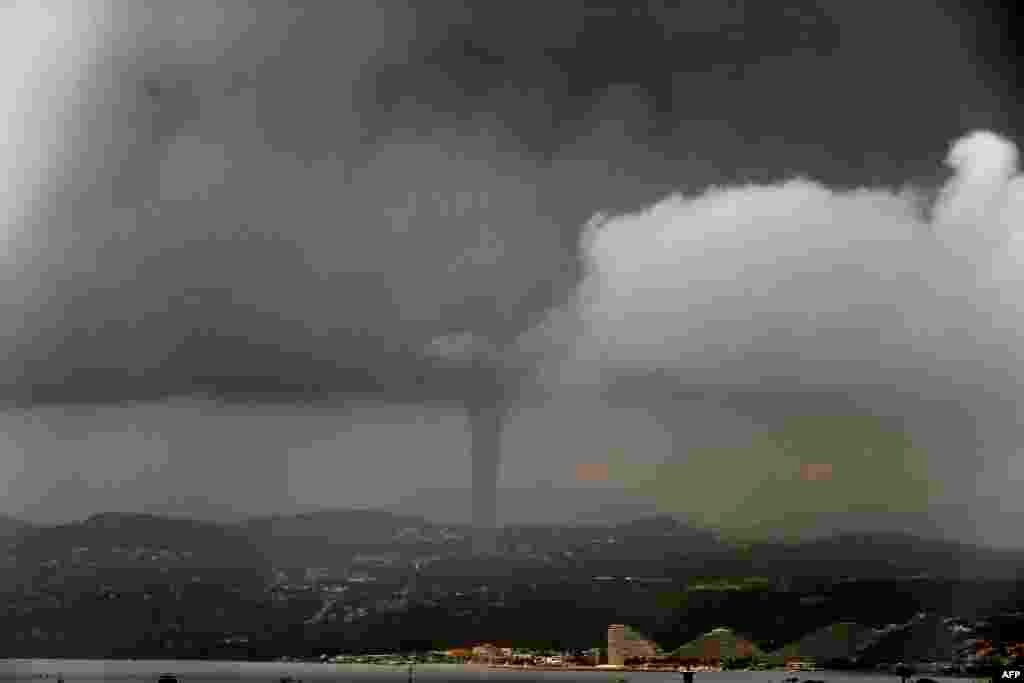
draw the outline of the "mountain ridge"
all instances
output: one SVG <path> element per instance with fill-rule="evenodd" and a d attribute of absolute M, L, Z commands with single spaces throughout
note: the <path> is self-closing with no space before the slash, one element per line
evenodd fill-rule
<path fill-rule="evenodd" d="M 1024 578 L 1024 550 L 1006 550 L 935 538 L 923 538 L 901 532 L 847 532 L 824 538 L 785 542 L 738 543 L 665 515 L 655 515 L 618 523 L 530 524 L 505 525 L 499 537 L 506 553 L 529 547 L 531 553 L 557 555 L 572 551 L 583 561 L 588 557 L 620 557 L 624 563 L 632 558 L 652 567 L 663 554 L 666 569 L 678 558 L 685 565 L 700 568 L 700 558 L 708 558 L 714 574 L 751 576 L 834 575 L 837 581 L 879 578 L 938 580 L 974 579 L 1013 580 Z M 424 517 L 371 508 L 340 508 L 299 513 L 255 517 L 229 524 L 146 513 L 101 512 L 74 523 L 36 526 L 0 518 L 0 535 L 21 555 L 34 544 L 74 547 L 86 545 L 84 533 L 97 542 L 106 534 L 130 545 L 175 544 L 176 536 L 189 537 L 212 548 L 223 537 L 258 548 L 266 558 L 278 561 L 294 552 L 315 566 L 317 553 L 331 551 L 339 561 L 345 548 L 391 550 L 436 548 L 460 554 L 470 530 L 469 525 L 439 524 Z"/>

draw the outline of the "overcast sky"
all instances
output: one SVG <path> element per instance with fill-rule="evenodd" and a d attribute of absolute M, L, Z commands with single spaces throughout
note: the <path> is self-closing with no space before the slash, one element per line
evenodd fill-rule
<path fill-rule="evenodd" d="M 1009 18 L 984 5 L 910 0 L 883 5 L 842 0 L 655 2 L 283 2 L 4 0 L 0 3 L 0 181 L 2 304 L 0 470 L 3 512 L 49 521 L 182 498 L 182 506 L 256 513 L 310 506 L 391 505 L 421 489 L 469 487 L 464 401 L 478 389 L 479 373 L 432 342 L 446 335 L 509 352 L 505 391 L 513 404 L 505 436 L 501 486 L 629 486 L 630 494 L 706 524 L 761 531 L 848 507 L 927 514 L 957 537 L 1009 544 L 1015 534 L 998 510 L 1024 512 L 1020 448 L 1022 251 L 1013 234 L 1024 226 L 1018 159 L 1021 116 Z M 607 464 L 608 482 L 579 481 L 579 464 Z M 830 476 L 808 482 L 804 465 L 831 464 Z"/>

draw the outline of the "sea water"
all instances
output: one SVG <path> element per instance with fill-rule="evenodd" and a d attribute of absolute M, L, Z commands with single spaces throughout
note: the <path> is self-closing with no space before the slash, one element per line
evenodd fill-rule
<path fill-rule="evenodd" d="M 170 661 L 52 660 L 0 660 L 0 681 L 45 681 L 55 683 L 59 675 L 67 683 L 94 681 L 116 681 L 122 683 L 154 683 L 161 673 L 174 674 L 181 683 L 213 683 L 225 681 L 277 682 L 286 677 L 305 682 L 334 681 L 341 683 L 397 683 L 408 681 L 408 668 L 404 666 L 359 665 L 351 664 L 203 662 Z M 569 683 L 610 683 L 622 678 L 631 683 L 679 683 L 681 674 L 668 672 L 550 671 L 472 668 L 460 665 L 421 664 L 414 667 L 414 681 L 467 683 L 483 680 L 498 680 L 510 683 L 546 682 Z M 817 671 L 797 674 L 785 672 L 735 672 L 701 672 L 696 675 L 696 683 L 779 683 L 795 674 L 802 681 L 806 679 L 825 680 L 829 683 L 894 683 L 899 677 L 865 673 Z M 954 679 L 943 677 L 944 681 L 965 683 L 965 679 Z"/>

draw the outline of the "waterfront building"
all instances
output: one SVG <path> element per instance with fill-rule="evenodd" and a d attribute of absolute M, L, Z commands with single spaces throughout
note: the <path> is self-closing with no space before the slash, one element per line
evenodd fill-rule
<path fill-rule="evenodd" d="M 652 658 L 658 656 L 658 649 L 655 643 L 647 639 L 629 626 L 621 624 L 613 624 L 608 627 L 608 664 L 615 666 L 624 666 L 627 659 L 638 658 Z"/>
<path fill-rule="evenodd" d="M 500 655 L 500 648 L 488 643 L 486 643 L 472 647 L 472 656 L 473 660 L 490 664 Z"/>

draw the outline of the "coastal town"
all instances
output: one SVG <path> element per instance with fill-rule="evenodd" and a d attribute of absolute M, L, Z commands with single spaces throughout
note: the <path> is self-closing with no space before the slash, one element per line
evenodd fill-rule
<path fill-rule="evenodd" d="M 321 661 L 343 664 L 367 664 L 385 666 L 409 666 L 417 664 L 463 664 L 480 667 L 563 670 L 693 671 L 753 670 L 818 671 L 828 668 L 844 670 L 857 669 L 856 656 L 845 659 L 830 657 L 820 643 L 829 640 L 836 644 L 848 639 L 856 625 L 836 624 L 775 653 L 764 653 L 756 644 L 736 635 L 731 629 L 720 627 L 668 653 L 627 625 L 614 624 L 609 626 L 606 647 L 561 652 L 500 646 L 491 643 L 420 653 L 398 653 L 322 656 Z M 945 661 L 928 658 L 910 662 L 884 662 L 870 668 L 877 672 L 896 674 L 962 675 L 979 674 L 1001 667 L 1018 667 L 1024 665 L 1024 642 L 1015 642 L 1002 646 L 983 639 L 965 638 L 953 658 Z M 960 633 L 969 634 L 974 630 L 962 625 L 954 625 Z"/>

